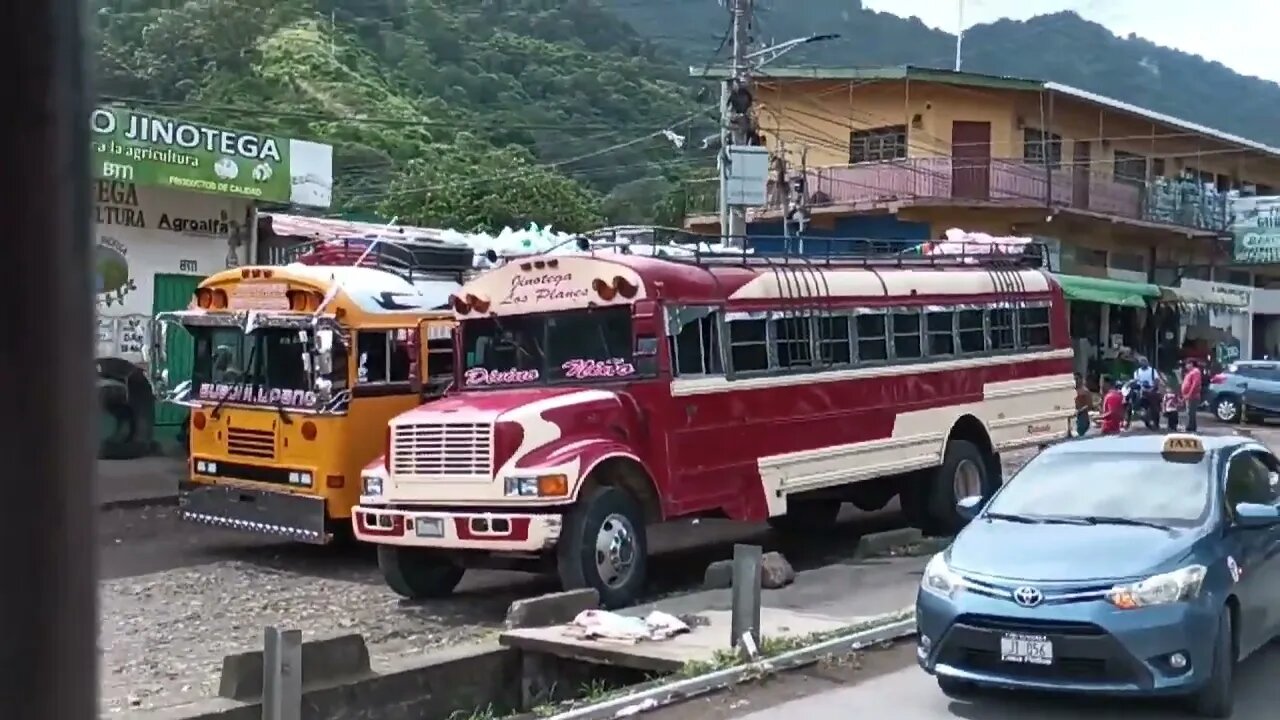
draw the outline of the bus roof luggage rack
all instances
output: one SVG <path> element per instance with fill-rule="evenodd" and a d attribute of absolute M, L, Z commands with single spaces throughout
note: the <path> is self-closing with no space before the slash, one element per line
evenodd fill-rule
<path fill-rule="evenodd" d="M 729 247 L 720 236 L 700 234 L 668 227 L 624 226 L 597 230 L 579 236 L 579 245 L 584 249 L 621 249 L 632 254 L 659 256 L 666 260 L 704 265 L 740 265 L 772 267 L 794 265 L 809 267 L 938 267 L 1039 268 L 1050 270 L 1048 248 L 1042 243 L 1031 241 L 1014 243 L 1008 240 L 991 242 L 965 242 L 804 237 L 774 238 L 754 236 L 740 239 L 742 248 Z M 758 252 L 752 247 L 753 241 L 783 240 L 783 252 Z M 788 248 L 806 246 L 820 251 L 796 251 Z M 663 248 L 679 248 L 680 252 L 664 252 Z"/>
<path fill-rule="evenodd" d="M 402 237 L 390 237 L 382 235 L 368 235 L 316 241 L 289 248 L 285 261 L 310 265 L 371 267 L 393 273 L 410 282 L 430 276 L 438 277 L 442 275 L 459 278 L 459 282 L 472 271 L 475 251 L 469 246 L 426 238 Z"/>

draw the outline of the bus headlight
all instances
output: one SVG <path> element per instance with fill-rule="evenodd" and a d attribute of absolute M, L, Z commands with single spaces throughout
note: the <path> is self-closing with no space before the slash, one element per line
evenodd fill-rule
<path fill-rule="evenodd" d="M 383 492 L 383 482 L 381 477 L 375 476 L 362 476 L 362 495 L 369 497 L 381 496 Z"/>
<path fill-rule="evenodd" d="M 297 471 L 289 473 L 289 483 L 293 485 L 304 486 L 310 487 L 312 484 L 312 476 L 310 472 Z"/>
<path fill-rule="evenodd" d="M 1153 576 L 1137 582 L 1113 587 L 1107 594 L 1107 600 L 1119 609 L 1130 609 L 1175 603 L 1192 599 L 1198 596 L 1207 571 L 1204 565 L 1191 565 L 1173 571 Z"/>

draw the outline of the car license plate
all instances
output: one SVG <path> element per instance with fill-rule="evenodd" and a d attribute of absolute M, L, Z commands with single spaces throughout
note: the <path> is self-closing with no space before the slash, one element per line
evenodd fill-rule
<path fill-rule="evenodd" d="M 443 521 L 439 518 L 419 518 L 415 520 L 415 532 L 418 537 L 430 537 L 434 538 L 443 537 Z"/>
<path fill-rule="evenodd" d="M 1051 665 L 1053 661 L 1053 644 L 1046 636 L 1008 633 L 1001 637 L 1001 659 L 1005 662 L 1040 665 Z"/>

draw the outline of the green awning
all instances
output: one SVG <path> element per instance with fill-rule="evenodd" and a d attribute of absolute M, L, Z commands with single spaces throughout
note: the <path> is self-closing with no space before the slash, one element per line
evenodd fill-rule
<path fill-rule="evenodd" d="M 1146 307 L 1148 299 L 1160 298 L 1160 288 L 1154 284 L 1140 283 L 1113 279 L 1061 274 L 1053 275 L 1062 288 L 1065 296 L 1069 300 L 1093 302 L 1111 305 L 1135 307 Z"/>

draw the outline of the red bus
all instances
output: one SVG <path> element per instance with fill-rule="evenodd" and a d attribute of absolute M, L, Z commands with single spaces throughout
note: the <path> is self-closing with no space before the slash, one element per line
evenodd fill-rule
<path fill-rule="evenodd" d="M 450 594 L 468 567 L 554 568 L 567 588 L 596 587 L 606 607 L 630 603 L 644 587 L 647 562 L 646 525 L 680 517 L 721 516 L 744 521 L 768 521 L 783 532 L 819 532 L 833 524 L 843 501 L 873 511 L 897 496 L 908 519 L 929 533 L 951 534 L 963 524 L 955 503 L 1000 487 L 1000 452 L 1061 438 L 1073 413 L 1073 378 L 1065 306 L 1060 288 L 1031 254 L 955 257 L 887 254 L 840 258 L 754 258 L 746 255 L 665 257 L 602 251 L 521 258 L 469 281 L 451 298 L 457 321 L 454 389 L 446 396 L 396 417 L 389 423 L 387 456 L 367 467 L 353 525 L 358 539 L 377 544 L 380 565 L 391 588 L 409 598 Z"/>

